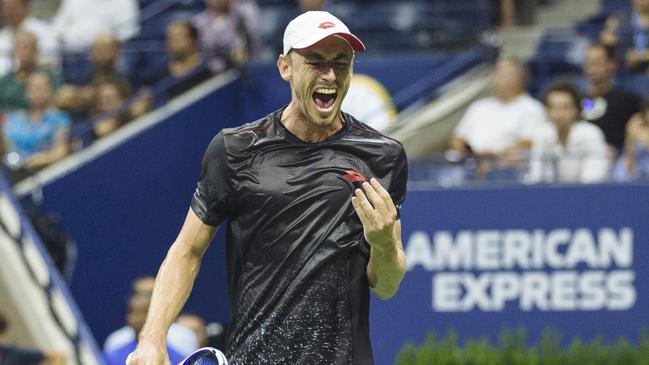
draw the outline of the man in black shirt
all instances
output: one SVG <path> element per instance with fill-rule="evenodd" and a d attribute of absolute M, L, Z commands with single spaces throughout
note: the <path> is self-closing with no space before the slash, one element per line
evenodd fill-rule
<path fill-rule="evenodd" d="M 584 66 L 584 73 L 588 83 L 587 97 L 583 101 L 583 117 L 601 128 L 605 136 L 607 144 L 617 153 L 623 150 L 627 123 L 632 116 L 639 111 L 641 99 L 636 95 L 614 87 L 613 80 L 617 67 L 616 62 L 610 50 L 602 44 L 596 43 L 589 46 L 586 52 L 586 58 Z"/>
<path fill-rule="evenodd" d="M 308 12 L 289 22 L 284 35 L 284 49 L 277 62 L 281 77 L 291 84 L 291 102 L 285 107 L 257 121 L 218 133 L 208 147 L 202 162 L 201 175 L 184 225 L 159 272 L 148 317 L 137 348 L 127 363 L 131 365 L 168 364 L 164 343 L 166 331 L 188 297 L 203 254 L 218 226 L 228 219 L 226 248 L 231 319 L 225 351 L 232 364 L 373 364 L 369 335 L 369 288 L 380 298 L 387 299 L 396 293 L 405 271 L 398 206 L 404 201 L 407 173 L 406 155 L 401 144 L 373 130 L 339 109 L 349 87 L 355 51 L 364 51 L 364 45 L 336 18 L 327 12 Z"/>

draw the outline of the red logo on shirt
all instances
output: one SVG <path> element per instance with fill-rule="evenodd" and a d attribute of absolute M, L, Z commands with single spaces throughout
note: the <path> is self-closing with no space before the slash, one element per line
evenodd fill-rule
<path fill-rule="evenodd" d="M 319 24 L 319 28 L 324 29 L 332 28 L 336 26 L 335 25 L 333 22 L 330 21 L 326 21 L 328 22 L 323 22 Z"/>
<path fill-rule="evenodd" d="M 366 182 L 367 180 L 363 175 L 355 171 L 351 170 L 347 170 L 343 178 L 344 179 L 350 183 L 361 182 Z"/>

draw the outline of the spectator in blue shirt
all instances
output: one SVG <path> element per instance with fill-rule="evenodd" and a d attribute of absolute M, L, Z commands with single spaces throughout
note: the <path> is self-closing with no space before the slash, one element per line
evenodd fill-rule
<path fill-rule="evenodd" d="M 130 341 L 123 344 L 121 346 L 108 351 L 104 354 L 107 365 L 124 365 L 129 354 L 135 350 L 137 343 L 137 338 L 144 325 L 148 311 L 151 299 L 149 295 L 136 295 L 131 296 L 128 305 L 128 309 L 126 319 L 128 325 L 134 330 L 135 335 Z M 172 364 L 178 364 L 183 361 L 183 356 L 167 345 L 170 360 Z"/>
<path fill-rule="evenodd" d="M 7 145 L 7 152 L 15 154 L 23 163 L 28 170 L 34 170 L 48 165 L 59 160 L 67 155 L 68 151 L 69 130 L 71 122 L 68 114 L 50 106 L 53 92 L 51 81 L 48 75 L 42 72 L 37 72 L 30 75 L 27 79 L 27 87 L 26 92 L 29 105 L 29 109 L 24 111 L 14 111 L 9 113 L 3 126 L 3 130 Z"/>
<path fill-rule="evenodd" d="M 618 181 L 622 181 L 645 180 L 649 179 L 649 99 L 645 99 L 642 103 L 640 112 L 633 116 L 627 125 L 624 155 L 618 160 L 615 172 L 615 176 Z"/>

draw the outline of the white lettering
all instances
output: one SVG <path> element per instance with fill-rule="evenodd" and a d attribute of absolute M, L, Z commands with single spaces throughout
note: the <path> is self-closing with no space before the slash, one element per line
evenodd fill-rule
<path fill-rule="evenodd" d="M 482 311 L 490 311 L 490 306 L 489 298 L 487 291 L 491 279 L 490 274 L 486 273 L 481 275 L 476 278 L 473 274 L 465 273 L 462 277 L 466 291 L 466 294 L 462 303 L 462 307 L 464 311 L 470 311 L 477 305 Z"/>
<path fill-rule="evenodd" d="M 461 267 L 464 269 L 470 269 L 473 263 L 472 256 L 472 240 L 473 236 L 470 231 L 462 231 L 458 233 L 454 243 L 452 233 L 444 231 L 435 232 L 434 239 L 435 248 L 434 251 L 434 265 L 437 270 L 442 270 L 446 268 L 453 270 L 459 269 Z"/>
<path fill-rule="evenodd" d="M 517 274 L 512 272 L 503 272 L 494 275 L 492 290 L 492 309 L 495 311 L 502 311 L 505 307 L 507 301 L 515 299 L 520 296 L 520 282 Z"/>
<path fill-rule="evenodd" d="M 574 310 L 576 307 L 576 273 L 568 271 L 558 271 L 552 276 L 551 285 L 551 302 L 554 310 Z"/>
<path fill-rule="evenodd" d="M 523 311 L 529 311 L 536 309 L 543 311 L 548 310 L 548 303 L 549 283 L 548 274 L 541 272 L 528 272 L 523 275 L 522 292 L 520 302 L 520 306 Z"/>
<path fill-rule="evenodd" d="M 582 262 L 593 268 L 598 268 L 598 258 L 593 237 L 589 229 L 577 229 L 574 233 L 572 240 L 567 250 L 565 264 L 567 268 L 575 268 L 578 264 Z"/>
<path fill-rule="evenodd" d="M 623 268 L 627 268 L 631 266 L 633 261 L 633 232 L 631 228 L 625 227 L 620 230 L 619 239 L 614 230 L 610 228 L 604 228 L 600 230 L 598 236 L 600 247 L 600 262 L 603 268 L 611 265 L 611 260 L 615 262 L 616 266 Z"/>
<path fill-rule="evenodd" d="M 636 291 L 633 282 L 635 278 L 634 272 L 626 270 L 624 271 L 615 271 L 610 274 L 606 283 L 606 286 L 610 296 L 607 308 L 610 310 L 628 310 L 635 304 L 636 298 Z"/>
<path fill-rule="evenodd" d="M 459 279 L 458 274 L 450 273 L 441 273 L 434 276 L 433 283 L 433 310 L 441 312 L 455 312 L 461 310 L 459 299 L 461 294 Z"/>
<path fill-rule="evenodd" d="M 601 271 L 590 271 L 583 273 L 579 282 L 579 290 L 581 293 L 581 300 L 579 304 L 579 309 L 588 311 L 593 310 L 599 310 L 603 309 L 606 303 L 606 294 L 604 288 L 604 284 L 605 272 Z"/>
<path fill-rule="evenodd" d="M 504 231 L 503 240 L 502 266 L 506 269 L 511 269 L 516 266 L 522 269 L 526 269 L 530 267 L 530 259 L 531 245 L 530 236 L 527 231 L 519 230 Z"/>
<path fill-rule="evenodd" d="M 476 268 L 480 270 L 489 270 L 498 269 L 499 265 L 500 251 L 500 233 L 497 231 L 480 231 L 477 233 L 476 244 Z"/>
<path fill-rule="evenodd" d="M 431 249 L 431 244 L 428 233 L 421 231 L 415 231 L 410 236 L 406 247 L 404 251 L 406 258 L 406 263 L 408 272 L 418 265 L 421 265 L 423 269 L 430 271 L 434 269 L 434 260 Z"/>
<path fill-rule="evenodd" d="M 570 231 L 567 229 L 558 229 L 550 232 L 547 236 L 545 243 L 545 256 L 547 261 L 547 265 L 556 268 L 562 268 L 564 264 L 563 259 L 559 250 L 559 245 L 567 245 L 570 238 Z"/>

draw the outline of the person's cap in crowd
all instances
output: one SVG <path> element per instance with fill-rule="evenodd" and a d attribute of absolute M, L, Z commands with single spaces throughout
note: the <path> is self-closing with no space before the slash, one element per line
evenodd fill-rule
<path fill-rule="evenodd" d="M 330 13 L 323 11 L 310 11 L 302 14 L 291 21 L 286 27 L 283 40 L 283 49 L 285 56 L 292 49 L 300 49 L 309 47 L 329 36 L 334 35 L 338 36 L 346 40 L 355 51 L 361 52 L 365 50 L 365 46 L 359 38 L 352 34 L 344 23 Z"/>

